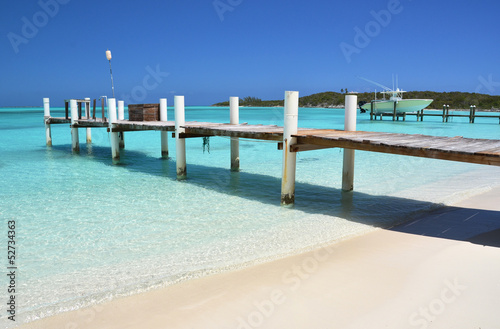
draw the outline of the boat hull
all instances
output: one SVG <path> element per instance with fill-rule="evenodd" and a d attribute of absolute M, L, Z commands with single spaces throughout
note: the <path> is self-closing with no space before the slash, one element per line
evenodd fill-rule
<path fill-rule="evenodd" d="M 420 111 L 429 105 L 434 100 L 430 99 L 403 99 L 396 102 L 396 113 L 413 112 Z M 373 102 L 374 113 L 393 113 L 394 109 L 394 101 L 390 100 L 388 101 L 377 101 Z M 366 111 L 371 111 L 371 103 L 367 103 L 360 107 Z"/>

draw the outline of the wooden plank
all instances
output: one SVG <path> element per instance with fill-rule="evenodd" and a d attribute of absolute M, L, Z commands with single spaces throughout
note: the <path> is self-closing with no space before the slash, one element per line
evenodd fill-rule
<path fill-rule="evenodd" d="M 71 123 L 71 119 L 61 118 L 53 117 L 49 117 L 51 118 L 47 118 L 46 121 L 47 124 L 62 124 Z"/>
<path fill-rule="evenodd" d="M 290 145 L 290 151 L 293 152 L 301 152 L 306 151 L 317 150 L 331 148 L 333 147 L 319 145 L 309 144 L 296 144 L 294 145 Z"/>
<path fill-rule="evenodd" d="M 179 136 L 179 138 L 185 138 L 183 139 L 190 138 L 195 138 L 206 137 L 210 137 L 214 135 L 210 135 L 194 134 L 184 133 L 180 133 Z M 174 134 L 173 132 L 172 137 L 175 138 L 175 133 Z"/>
<path fill-rule="evenodd" d="M 377 144 L 371 143 L 361 143 L 346 139 L 331 139 L 312 136 L 306 137 L 297 137 L 298 144 L 305 143 L 317 144 L 332 147 L 348 148 L 366 151 L 370 151 L 403 155 L 432 158 L 464 162 L 495 165 L 500 165 L 500 153 L 490 153 L 468 152 L 464 149 L 456 151 L 434 150 L 430 148 L 418 147 L 402 147 L 399 145 L 385 145 L 382 143 Z M 491 145 L 497 145 L 498 141 L 492 141 Z M 429 135 L 431 141 L 433 137 Z"/>
<path fill-rule="evenodd" d="M 72 127 L 81 128 L 88 128 L 97 127 L 95 128 L 102 127 L 108 127 L 109 124 L 100 120 L 101 121 L 87 120 L 77 120 L 72 126 Z"/>

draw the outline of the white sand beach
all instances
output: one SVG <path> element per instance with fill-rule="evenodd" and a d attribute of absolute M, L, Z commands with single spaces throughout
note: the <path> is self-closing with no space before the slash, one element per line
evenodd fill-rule
<path fill-rule="evenodd" d="M 150 292 L 123 298 L 85 309 L 65 313 L 30 323 L 20 328 L 121 328 L 232 328 L 237 329 L 260 328 L 500 328 L 500 208 L 500 187 L 450 207 L 439 209 L 418 219 L 389 230 L 382 229 L 305 253 L 231 272 L 224 273 L 185 282 Z"/>

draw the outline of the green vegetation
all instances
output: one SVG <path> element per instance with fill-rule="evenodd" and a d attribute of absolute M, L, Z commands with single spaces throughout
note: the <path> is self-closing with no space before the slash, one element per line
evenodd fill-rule
<path fill-rule="evenodd" d="M 444 92 L 422 91 L 413 91 L 404 93 L 404 99 L 432 99 L 434 100 L 428 108 L 442 109 L 443 104 L 448 104 L 451 109 L 468 109 L 470 105 L 476 105 L 477 109 L 488 110 L 500 110 L 500 96 L 496 96 L 484 94 L 460 92 Z M 299 107 L 344 107 L 345 93 L 329 92 L 323 92 L 299 98 Z M 284 100 L 262 100 L 258 98 L 249 96 L 239 100 L 241 106 L 268 107 L 284 106 Z M 374 97 L 374 93 L 358 93 L 358 102 L 370 102 Z M 215 106 L 229 106 L 229 102 L 223 102 L 212 105 Z M 378 93 L 376 98 L 381 99 L 382 95 Z"/>

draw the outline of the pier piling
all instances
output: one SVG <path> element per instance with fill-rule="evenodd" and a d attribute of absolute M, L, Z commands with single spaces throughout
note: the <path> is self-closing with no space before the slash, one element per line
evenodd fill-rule
<path fill-rule="evenodd" d="M 90 98 L 85 98 L 85 115 L 87 119 L 89 119 L 91 118 L 90 105 Z M 89 144 L 92 142 L 91 132 L 91 128 L 87 126 L 86 131 L 86 143 Z"/>
<path fill-rule="evenodd" d="M 50 102 L 49 98 L 43 98 L 44 110 L 45 131 L 46 135 L 46 145 L 50 147 L 51 145 L 52 147 L 51 129 L 51 125 L 45 121 L 50 118 Z"/>
<path fill-rule="evenodd" d="M 342 190 L 346 192 L 353 190 L 354 172 L 354 167 L 355 151 L 352 149 L 348 149 L 344 148 L 343 161 L 342 189 Z M 357 95 L 345 95 L 345 108 L 344 131 L 356 131 L 356 115 Z"/>
<path fill-rule="evenodd" d="M 120 159 L 119 142 L 118 132 L 113 131 L 114 125 L 117 121 L 116 98 L 108 98 L 108 115 L 109 119 L 110 137 L 112 156 L 113 163 L 117 163 Z"/>
<path fill-rule="evenodd" d="M 161 131 L 161 154 L 162 158 L 168 158 L 168 132 L 166 131 Z M 161 98 L 160 101 L 160 121 L 164 122 L 168 121 L 167 110 L 167 99 L 165 98 Z"/>
<path fill-rule="evenodd" d="M 298 91 L 285 91 L 284 107 L 283 149 L 282 179 L 281 194 L 281 205 L 289 205 L 294 203 L 295 182 L 296 164 L 296 153 L 291 151 L 291 146 L 297 144 L 297 138 L 291 136 L 297 134 L 298 128 L 298 115 L 299 93 Z"/>
<path fill-rule="evenodd" d="M 239 171 L 240 160 L 239 155 L 239 138 L 235 137 L 231 137 L 230 147 L 231 159 L 231 171 Z M 230 97 L 230 124 L 239 124 L 239 97 Z"/>
<path fill-rule="evenodd" d="M 123 120 L 125 119 L 124 112 L 124 101 L 118 101 L 118 120 L 122 121 Z M 118 132 L 119 146 L 119 148 L 123 148 L 125 147 L 124 138 L 124 132 Z"/>
<path fill-rule="evenodd" d="M 80 149 L 79 148 L 79 135 L 78 128 L 77 128 L 73 126 L 78 119 L 78 111 L 77 100 L 73 99 L 70 100 L 71 120 L 71 124 L 72 146 L 72 151 L 75 153 L 79 153 Z"/>
<path fill-rule="evenodd" d="M 180 138 L 180 134 L 185 132 L 185 127 L 184 129 L 185 120 L 184 96 L 174 96 L 175 122 L 175 128 L 176 150 L 176 161 L 177 175 L 177 179 L 185 179 L 187 174 L 186 161 L 186 151 L 185 140 L 184 138 Z"/>

